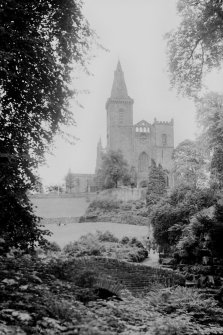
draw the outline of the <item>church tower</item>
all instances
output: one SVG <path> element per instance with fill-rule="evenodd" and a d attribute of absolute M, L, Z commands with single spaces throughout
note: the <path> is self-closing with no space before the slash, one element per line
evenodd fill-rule
<path fill-rule="evenodd" d="M 114 78 L 110 97 L 107 101 L 106 105 L 107 115 L 107 148 L 114 151 L 121 150 L 125 158 L 131 167 L 132 161 L 133 135 L 133 105 L 134 101 L 128 96 L 127 89 L 124 77 L 124 74 L 121 67 L 120 61 L 118 61 L 117 67 L 114 73 Z"/>

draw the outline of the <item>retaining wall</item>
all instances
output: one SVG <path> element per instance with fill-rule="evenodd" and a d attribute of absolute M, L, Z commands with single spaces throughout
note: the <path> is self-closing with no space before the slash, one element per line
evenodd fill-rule
<path fill-rule="evenodd" d="M 126 202 L 131 201 L 136 201 L 142 199 L 142 190 L 139 188 L 134 188 L 122 187 L 118 187 L 120 188 L 115 188 L 102 191 L 101 191 L 97 197 L 99 199 L 109 198 Z"/>

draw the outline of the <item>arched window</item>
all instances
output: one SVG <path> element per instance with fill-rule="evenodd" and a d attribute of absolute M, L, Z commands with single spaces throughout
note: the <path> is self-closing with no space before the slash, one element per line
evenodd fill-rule
<path fill-rule="evenodd" d="M 144 172 L 148 170 L 149 159 L 148 155 L 144 152 L 142 152 L 139 157 L 139 172 Z"/>
<path fill-rule="evenodd" d="M 166 134 L 162 134 L 162 144 L 163 146 L 167 145 L 167 135 Z"/>
<path fill-rule="evenodd" d="M 124 109 L 119 109 L 119 123 L 122 124 L 124 123 Z"/>

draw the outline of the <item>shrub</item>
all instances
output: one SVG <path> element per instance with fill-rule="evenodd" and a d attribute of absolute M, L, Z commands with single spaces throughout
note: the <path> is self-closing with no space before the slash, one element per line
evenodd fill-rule
<path fill-rule="evenodd" d="M 78 311 L 74 309 L 73 305 L 66 300 L 62 299 L 61 300 L 57 300 L 50 298 L 52 299 L 48 299 L 47 304 L 48 307 L 47 307 L 49 314 L 50 312 L 51 317 L 59 319 L 67 322 L 72 321 L 75 319 L 78 321 L 82 320 L 81 319 L 81 315 Z"/>
<path fill-rule="evenodd" d="M 78 241 L 69 243 L 69 244 L 64 247 L 63 251 L 70 256 L 80 257 L 87 256 L 100 256 L 105 250 L 104 246 L 103 246 L 93 234 L 88 234 L 86 235 L 81 237 Z"/>
<path fill-rule="evenodd" d="M 131 241 L 130 240 L 128 236 L 124 236 L 121 240 L 120 242 L 123 244 L 127 244 Z"/>
<path fill-rule="evenodd" d="M 103 232 L 99 231 L 97 231 L 97 237 L 100 242 L 118 242 L 119 240 L 118 238 L 114 236 L 111 232 L 107 231 Z"/>
<path fill-rule="evenodd" d="M 131 253 L 128 253 L 128 261 L 133 262 L 139 263 L 146 259 L 148 256 L 148 251 L 145 249 L 137 249 L 135 250 L 129 252 Z"/>
<path fill-rule="evenodd" d="M 44 247 L 43 249 L 46 251 L 56 252 L 60 252 L 61 250 L 60 246 L 55 242 L 53 241 L 54 242 L 50 242 L 48 241 Z"/>
<path fill-rule="evenodd" d="M 134 237 L 130 240 L 129 244 L 131 245 L 135 245 L 137 248 L 141 248 L 144 249 L 144 247 L 141 241 L 140 241 L 135 237 Z"/>

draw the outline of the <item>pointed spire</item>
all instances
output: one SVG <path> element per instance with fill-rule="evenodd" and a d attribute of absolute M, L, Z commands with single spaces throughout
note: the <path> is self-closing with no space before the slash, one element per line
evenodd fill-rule
<path fill-rule="evenodd" d="M 126 84 L 125 85 L 124 73 L 123 73 L 121 65 L 120 60 L 118 60 L 117 67 L 114 73 L 114 79 L 111 94 L 111 98 L 117 99 L 121 98 L 122 99 L 129 98 L 128 96 Z"/>
<path fill-rule="evenodd" d="M 121 64 L 119 58 L 118 61 L 116 71 L 124 72 L 122 70 Z"/>

